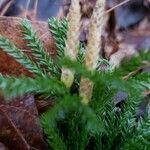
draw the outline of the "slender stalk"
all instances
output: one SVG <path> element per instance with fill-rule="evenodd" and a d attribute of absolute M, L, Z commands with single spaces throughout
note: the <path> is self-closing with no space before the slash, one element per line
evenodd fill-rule
<path fill-rule="evenodd" d="M 67 37 L 66 46 L 64 51 L 64 55 L 67 57 L 68 57 L 73 60 L 76 60 L 77 55 L 78 51 L 78 47 L 77 49 L 79 43 L 79 39 L 80 21 L 81 16 L 80 9 L 79 0 L 72 0 L 70 10 L 68 16 L 69 23 L 68 24 L 68 28 Z M 61 81 L 65 84 L 67 88 L 70 88 L 73 82 L 74 78 L 74 72 L 75 71 L 64 68 L 62 68 L 62 70 Z"/>
<path fill-rule="evenodd" d="M 97 63 L 99 56 L 99 51 L 101 48 L 101 42 L 102 44 L 101 37 L 103 28 L 105 20 L 104 15 L 105 4 L 105 0 L 97 0 L 96 5 L 94 9 L 89 28 L 88 42 L 87 49 L 85 57 L 85 64 L 88 69 L 92 71 L 96 69 Z M 88 104 L 89 100 L 91 99 L 93 87 L 93 83 L 87 79 L 86 78 L 82 78 L 80 84 L 80 95 L 83 99 L 83 103 Z"/>

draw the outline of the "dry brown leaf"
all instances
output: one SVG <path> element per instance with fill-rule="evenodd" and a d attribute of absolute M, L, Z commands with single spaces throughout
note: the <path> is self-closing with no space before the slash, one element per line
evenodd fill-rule
<path fill-rule="evenodd" d="M 44 141 L 43 136 L 42 130 L 39 123 L 38 114 L 35 103 L 34 97 L 31 95 L 27 95 L 23 97 L 21 97 L 16 99 L 10 103 L 6 105 L 5 104 L 1 105 L 0 106 L 0 141 L 6 145 L 7 147 L 11 149 L 13 146 L 13 149 L 18 150 L 28 150 L 30 149 L 47 150 L 47 146 Z"/>

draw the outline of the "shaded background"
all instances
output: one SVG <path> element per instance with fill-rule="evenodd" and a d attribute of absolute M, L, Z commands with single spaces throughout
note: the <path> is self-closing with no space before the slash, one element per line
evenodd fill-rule
<path fill-rule="evenodd" d="M 27 14 L 28 18 L 33 17 L 32 19 L 35 19 L 45 21 L 49 18 L 53 16 L 57 16 L 58 13 L 61 7 L 66 5 L 71 2 L 69 1 L 71 0 L 0 0 L 0 9 L 1 13 L 3 10 L 4 12 L 2 15 L 9 16 L 18 16 L 23 17 L 26 10 L 27 9 L 28 10 Z M 133 26 L 141 21 L 146 17 L 149 16 L 150 12 L 149 1 L 147 0 L 132 0 L 130 1 L 124 5 L 116 9 L 115 10 L 116 17 L 117 23 L 118 28 L 122 29 L 123 28 L 127 28 Z M 107 4 L 107 8 L 109 8 L 114 6 L 119 3 L 123 1 L 124 0 L 106 0 Z M 91 1 L 92 0 L 81 0 L 81 2 L 85 3 L 85 5 L 89 3 L 95 3 L 95 0 Z"/>

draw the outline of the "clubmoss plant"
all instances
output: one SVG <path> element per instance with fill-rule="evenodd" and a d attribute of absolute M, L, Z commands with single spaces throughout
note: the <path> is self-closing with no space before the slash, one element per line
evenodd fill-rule
<path fill-rule="evenodd" d="M 79 18 L 74 22 L 69 23 L 67 19 L 59 20 L 53 18 L 49 20 L 50 30 L 53 35 L 56 42 L 58 53 L 55 62 L 53 60 L 44 48 L 42 43 L 36 34 L 29 21 L 25 20 L 20 24 L 23 30 L 23 36 L 34 57 L 34 61 L 19 49 L 5 37 L 0 36 L 0 48 L 29 70 L 30 72 L 34 73 L 34 78 L 23 76 L 18 77 L 0 74 L 0 88 L 7 101 L 8 100 L 12 100 L 12 98 L 26 94 L 41 95 L 46 102 L 47 97 L 54 97 L 55 101 L 55 105 L 40 115 L 40 120 L 45 136 L 45 140 L 47 143 L 50 150 L 123 150 L 135 150 L 139 149 L 148 150 L 150 149 L 150 116 L 149 105 L 146 105 L 145 110 L 148 110 L 145 115 L 139 113 L 139 106 L 143 101 L 148 103 L 150 96 L 149 92 L 150 88 L 150 73 L 145 71 L 146 67 L 150 66 L 150 51 L 141 53 L 139 56 L 136 56 L 129 60 L 123 62 L 119 68 L 113 69 L 109 61 L 102 59 L 98 59 L 99 47 L 99 41 L 103 26 L 101 23 L 103 19 L 102 15 L 104 10 L 105 0 L 97 0 L 97 4 L 91 19 L 90 33 L 89 33 L 87 49 L 85 57 L 81 47 L 77 49 L 78 44 L 72 43 L 74 40 L 78 42 L 78 37 L 73 34 L 71 30 L 79 32 Z M 67 77 L 62 77 L 64 72 L 60 73 L 62 69 L 69 70 L 69 73 Z M 75 90 L 72 92 L 69 88 L 71 85 L 76 86 Z M 117 94 L 119 93 L 125 93 L 125 97 Z M 77 3 L 74 7 L 78 5 L 78 1 L 74 0 L 73 3 Z M 102 68 L 103 64 L 107 66 L 104 70 Z M 72 85 L 73 79 L 75 82 Z M 80 33 L 74 33 L 78 35 Z"/>
<path fill-rule="evenodd" d="M 93 15 L 92 15 L 89 28 L 88 42 L 85 57 L 85 64 L 88 69 L 92 71 L 96 69 L 99 57 L 99 53 L 101 48 L 101 42 L 102 44 L 101 37 L 103 28 L 105 20 L 104 17 L 105 4 L 105 0 L 97 0 L 96 5 L 94 9 Z M 86 104 L 88 103 L 91 98 L 93 89 L 93 83 L 87 79 L 86 78 L 82 78 L 80 84 L 80 96 L 83 98 L 82 102 Z"/>
<path fill-rule="evenodd" d="M 77 60 L 76 59 L 78 52 L 79 39 L 80 23 L 81 16 L 80 9 L 79 0 L 72 0 L 70 10 L 68 16 L 69 23 L 68 24 L 68 28 L 67 35 L 66 46 L 64 50 L 64 54 L 67 58 L 68 57 L 73 60 Z M 70 88 L 74 80 L 74 72 L 73 70 L 65 69 L 67 68 L 62 68 L 62 71 L 61 80 L 66 86 L 66 87 Z"/>

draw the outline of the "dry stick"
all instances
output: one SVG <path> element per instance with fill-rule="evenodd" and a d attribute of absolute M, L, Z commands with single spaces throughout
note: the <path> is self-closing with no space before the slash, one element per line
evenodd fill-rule
<path fill-rule="evenodd" d="M 4 16 L 7 11 L 10 7 L 11 5 L 14 1 L 15 0 L 12 0 L 8 2 L 0 13 L 0 16 Z"/>
<path fill-rule="evenodd" d="M 68 28 L 67 37 L 66 46 L 64 51 L 64 55 L 67 57 L 68 57 L 73 60 L 76 60 L 76 58 L 78 51 L 79 38 L 80 24 L 80 20 L 81 16 L 80 9 L 79 0 L 72 0 L 71 5 L 68 16 L 68 20 L 69 20 L 68 24 Z M 62 68 L 62 70 L 61 81 L 65 84 L 67 88 L 70 88 L 74 80 L 74 72 L 75 71 L 71 70 L 65 68 Z"/>
<path fill-rule="evenodd" d="M 145 62 L 143 63 L 144 65 L 131 72 L 121 78 L 124 80 L 127 80 L 131 77 L 136 75 L 137 74 L 143 69 L 147 67 L 150 67 L 150 62 Z"/>
<path fill-rule="evenodd" d="M 102 44 L 101 37 L 103 28 L 105 20 L 104 14 L 105 6 L 105 0 L 97 0 L 96 5 L 94 9 L 89 28 L 88 42 L 87 46 L 87 50 L 85 56 L 85 64 L 87 68 L 91 71 L 93 71 L 96 69 L 97 63 L 99 56 L 99 51 L 101 48 L 101 42 Z M 89 79 L 83 78 L 81 78 L 80 87 L 80 96 L 82 97 L 82 101 L 84 104 L 88 104 L 90 99 L 91 99 L 93 88 L 93 81 L 92 83 Z"/>
<path fill-rule="evenodd" d="M 130 1 L 132 0 L 124 0 L 124 1 L 120 3 L 109 9 L 104 13 L 107 14 L 119 7 L 129 2 Z"/>
<path fill-rule="evenodd" d="M 28 11 L 30 3 L 30 0 L 27 0 L 25 11 L 23 17 L 23 18 L 27 18 Z"/>
<path fill-rule="evenodd" d="M 36 19 L 36 17 L 38 9 L 38 4 L 39 0 L 35 0 L 33 12 L 33 18 Z"/>

